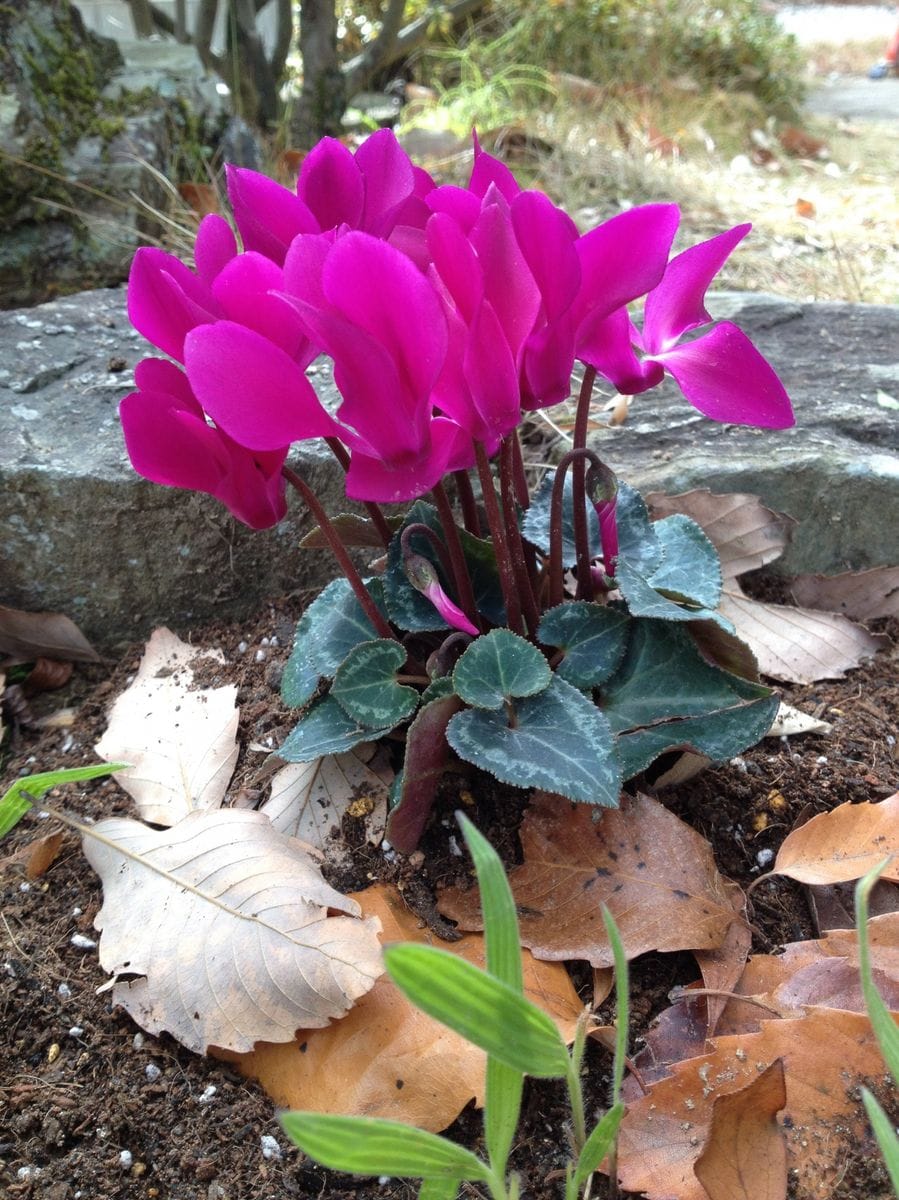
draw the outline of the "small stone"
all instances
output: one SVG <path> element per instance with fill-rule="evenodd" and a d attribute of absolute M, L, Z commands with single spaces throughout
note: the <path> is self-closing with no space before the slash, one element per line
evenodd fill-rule
<path fill-rule="evenodd" d="M 255 654 L 255 662 L 260 663 L 264 662 L 266 659 L 266 651 L 262 649 L 258 649 Z"/>
<path fill-rule="evenodd" d="M 132 1045 L 135 1050 L 138 1050 L 142 1049 L 145 1043 L 145 1038 L 142 1032 L 136 1032 L 132 1040 Z"/>
<path fill-rule="evenodd" d="M 756 855 L 756 862 L 760 868 L 765 868 L 774 860 L 775 856 L 773 849 L 761 849 Z"/>
<path fill-rule="evenodd" d="M 282 1152 L 279 1144 L 277 1140 L 274 1136 L 266 1134 L 261 1136 L 260 1141 L 262 1154 L 265 1159 L 270 1160 L 280 1160 L 282 1157 Z"/>
<path fill-rule="evenodd" d="M 248 643 L 244 641 L 238 642 L 238 652 L 242 654 L 247 652 L 248 647 Z"/>
<path fill-rule="evenodd" d="M 154 1082 L 160 1078 L 162 1074 L 162 1072 L 158 1065 L 154 1063 L 150 1063 L 146 1065 L 144 1072 L 146 1077 L 149 1082 Z"/>
<path fill-rule="evenodd" d="M 85 950 L 91 950 L 96 948 L 97 944 L 95 941 L 81 934 L 73 934 L 70 940 L 72 946 L 78 949 Z"/>
<path fill-rule="evenodd" d="M 119 1161 L 120 1167 L 124 1170 L 130 1170 L 133 1164 L 133 1154 L 127 1149 L 120 1152 L 119 1157 Z"/>
<path fill-rule="evenodd" d="M 34 1181 L 42 1174 L 41 1168 L 36 1166 L 27 1165 L 19 1168 L 16 1173 L 16 1177 L 20 1182 L 27 1183 Z"/>
<path fill-rule="evenodd" d="M 65 999 L 70 998 L 72 994 L 70 987 L 67 983 L 63 982 L 58 985 L 57 989 L 57 993 L 60 998 Z"/>
<path fill-rule="evenodd" d="M 217 1087 L 214 1085 L 208 1085 L 198 1098 L 197 1103 L 204 1105 L 210 1103 L 217 1092 Z"/>
<path fill-rule="evenodd" d="M 29 892 L 31 889 L 31 885 L 28 881 L 23 881 L 19 886 L 19 891 L 25 893 Z"/>
<path fill-rule="evenodd" d="M 130 1174 L 135 1178 L 140 1178 L 146 1173 L 147 1165 L 141 1161 L 137 1161 L 133 1163 Z"/>
<path fill-rule="evenodd" d="M 60 1055 L 60 1046 L 58 1043 L 54 1043 L 48 1048 L 47 1058 L 47 1062 L 52 1065 Z"/>
<path fill-rule="evenodd" d="M 68 1031 L 68 1037 L 76 1039 L 82 1037 L 84 1033 L 84 1028 L 74 1024 Z"/>

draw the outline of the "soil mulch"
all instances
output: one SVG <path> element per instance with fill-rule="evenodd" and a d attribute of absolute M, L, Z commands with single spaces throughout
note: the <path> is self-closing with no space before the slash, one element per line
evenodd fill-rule
<path fill-rule="evenodd" d="M 102 900 L 100 884 L 83 857 L 75 834 L 65 831 L 62 853 L 43 876 L 28 882 L 23 861 L 6 862 L 3 873 L 0 949 L 0 1195 L 51 1200 L 282 1200 L 286 1197 L 326 1197 L 330 1200 L 404 1200 L 417 1194 L 417 1186 L 394 1180 L 356 1180 L 321 1169 L 289 1147 L 265 1093 L 220 1062 L 192 1055 L 170 1038 L 146 1036 L 110 1001 L 94 950 L 72 945 L 73 934 L 96 940 L 93 922 Z M 832 723 L 833 733 L 774 739 L 661 795 L 665 803 L 712 842 L 719 869 L 745 887 L 757 876 L 795 822 L 845 802 L 877 801 L 899 789 L 899 684 L 899 622 L 882 624 L 892 641 L 873 661 L 838 681 L 782 689 L 786 700 Z M 203 682 L 235 683 L 239 686 L 241 756 L 232 788 L 253 789 L 261 755 L 247 752 L 250 741 L 277 746 L 294 723 L 276 695 L 299 609 L 296 600 L 285 600 L 240 625 L 218 625 L 191 632 L 189 641 L 223 651 L 229 665 L 215 667 Z M 17 728 L 0 761 L 0 793 L 18 775 L 97 760 L 92 748 L 104 730 L 108 706 L 136 670 L 143 647 L 135 645 L 115 664 L 79 669 L 67 692 L 43 695 L 39 709 L 50 712 L 64 703 L 78 706 L 73 724 L 63 729 Z M 455 878 L 468 867 L 450 852 L 443 816 L 459 805 L 458 790 L 472 788 L 472 779 L 452 777 L 424 844 L 425 862 L 415 871 L 404 861 L 385 864 L 378 852 L 359 844 L 350 876 L 330 879 L 338 887 L 364 886 L 374 877 L 402 881 L 408 903 L 433 926 L 435 881 Z M 560 1182 L 549 1178 L 564 1163 L 566 1110 L 560 1085 L 529 1083 L 513 1166 L 523 1174 L 523 1200 L 560 1195 Z M 772 953 L 787 942 L 818 935 L 805 890 L 783 878 L 760 886 L 753 895 L 756 952 Z M 633 963 L 631 1044 L 634 1048 L 673 988 L 698 976 L 692 956 L 651 954 Z M 474 819 L 511 865 L 519 854 L 516 832 L 522 796 L 476 786 Z M 130 812 L 130 799 L 109 780 L 71 787 L 54 802 L 87 819 Z M 835 1198 L 872 1200 L 891 1193 L 877 1157 L 861 1155 L 847 1167 Z M 588 1054 L 590 1111 L 601 1111 L 608 1083 L 608 1055 L 592 1046 Z M 49 830 L 51 822 L 27 817 L 2 846 L 4 856 Z M 448 1134 L 477 1148 L 482 1115 L 469 1106 Z M 572 977 L 586 1002 L 590 995 L 589 972 L 574 964 Z M 348 826 L 344 831 L 353 846 L 361 841 Z M 608 1193 L 597 1179 L 596 1200 Z"/>

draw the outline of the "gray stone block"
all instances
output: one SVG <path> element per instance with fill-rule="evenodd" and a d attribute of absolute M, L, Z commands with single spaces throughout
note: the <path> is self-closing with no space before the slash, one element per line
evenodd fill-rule
<path fill-rule="evenodd" d="M 312 524 L 298 503 L 278 529 L 257 533 L 240 526 L 215 500 L 148 483 L 134 473 L 125 454 L 117 413 L 118 402 L 133 387 L 132 368 L 149 350 L 127 321 L 123 289 L 87 292 L 32 309 L 0 312 L 0 603 L 33 610 L 52 609 L 69 613 L 98 645 L 109 647 L 145 634 L 163 620 L 181 629 L 214 616 L 239 617 L 280 593 L 320 586 L 336 573 L 329 553 L 299 551 L 298 540 Z M 716 315 L 736 318 L 778 369 L 795 403 L 798 424 L 793 430 L 769 432 L 715 424 L 702 418 L 670 386 L 634 399 L 628 423 L 599 433 L 594 445 L 620 476 L 642 488 L 676 492 L 703 485 L 717 491 L 751 491 L 802 521 L 783 567 L 790 571 L 835 571 L 899 562 L 899 410 L 878 402 L 878 394 L 899 398 L 899 311 L 885 307 L 839 304 L 799 304 L 763 296 L 720 294 L 712 302 Z M 331 512 L 346 510 L 341 473 L 327 452 L 313 443 L 299 448 L 295 462 Z M 325 367 L 313 378 L 326 404 L 336 397 L 329 372 Z"/>

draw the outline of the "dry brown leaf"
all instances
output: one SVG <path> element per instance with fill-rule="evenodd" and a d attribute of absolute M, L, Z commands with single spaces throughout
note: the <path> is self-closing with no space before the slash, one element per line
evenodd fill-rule
<path fill-rule="evenodd" d="M 856 1091 L 859 1083 L 884 1076 L 884 1063 L 866 1016 L 836 1010 L 812 1008 L 800 1019 L 765 1021 L 759 1032 L 717 1037 L 713 1051 L 676 1064 L 671 1075 L 650 1087 L 648 1093 L 629 1105 L 619 1135 L 618 1172 L 624 1190 L 645 1193 L 649 1200 L 709 1200 L 693 1166 L 708 1143 L 714 1102 L 749 1085 L 777 1059 L 785 1061 L 786 1102 L 781 1123 L 786 1133 L 787 1163 L 798 1200 L 822 1200 L 830 1195 L 848 1154 L 877 1153 Z"/>
<path fill-rule="evenodd" d="M 347 810 L 364 820 L 367 840 L 376 845 L 383 837 L 389 789 L 393 774 L 381 753 L 372 744 L 365 744 L 343 754 L 326 756 L 308 763 L 287 764 L 271 780 L 270 798 L 259 808 L 278 831 L 301 840 L 320 849 L 334 849 L 334 830 L 339 834 L 342 819 Z M 343 854 L 350 852 L 343 843 Z"/>
<path fill-rule="evenodd" d="M 58 857 L 63 845 L 64 835 L 61 830 L 38 838 L 29 845 L 26 870 L 26 875 L 29 880 L 33 880 L 44 874 Z"/>
<path fill-rule="evenodd" d="M 719 610 L 734 624 L 738 636 L 752 648 L 761 673 L 776 679 L 805 683 L 825 678 L 839 678 L 885 644 L 884 639 L 870 634 L 841 616 L 752 600 L 743 593 L 737 577 L 777 559 L 789 541 L 795 521 L 766 507 L 751 494 L 716 495 L 704 488 L 674 496 L 651 492 L 646 499 L 655 518 L 682 512 L 700 524 L 720 555 L 724 588 Z"/>
<path fill-rule="evenodd" d="M 749 645 L 756 657 L 760 673 L 776 679 L 802 683 L 841 677 L 886 644 L 885 637 L 871 634 L 842 616 L 758 601 L 745 596 L 732 582 L 724 591 L 719 607 L 721 613 L 733 623 L 739 636 Z"/>
<path fill-rule="evenodd" d="M 586 959 L 595 967 L 611 966 L 613 958 L 600 911 L 604 903 L 616 921 L 629 959 L 651 950 L 714 949 L 721 946 L 735 917 L 727 883 L 718 872 L 708 842 L 649 796 L 623 797 L 621 809 L 598 809 L 537 792 L 525 815 L 520 832 L 524 862 L 510 872 L 510 882 L 518 907 L 522 942 L 538 957 L 551 960 Z M 476 890 L 449 889 L 440 897 L 439 909 L 466 929 L 483 928 Z"/>
<path fill-rule="evenodd" d="M 700 524 L 718 551 L 725 585 L 746 572 L 757 569 L 779 558 L 789 543 L 796 520 L 768 508 L 753 494 L 714 494 L 708 489 L 697 489 L 674 496 L 658 493 L 648 493 L 646 499 L 654 519 L 682 512 Z"/>
<path fill-rule="evenodd" d="M 128 818 L 113 818 L 84 829 L 84 853 L 103 881 L 104 903 L 93 924 L 101 931 L 99 962 L 116 980 L 112 995 L 148 1033 L 168 1031 L 192 1051 L 203 1053 L 209 1045 L 248 1051 L 258 1040 L 291 1041 L 297 1029 L 324 1025 L 345 1013 L 382 972 L 377 919 L 359 920 L 359 904 L 332 889 L 296 842 L 276 832 L 262 814 L 240 810 L 190 813 L 172 829 L 156 831 Z"/>
<path fill-rule="evenodd" d="M 846 803 L 831 811 L 820 814 L 790 833 L 781 845 L 770 874 L 785 875 L 802 883 L 820 885 L 859 879 L 889 855 L 894 855 L 899 849 L 899 792 L 878 803 Z M 894 861 L 884 869 L 883 878 L 899 883 L 899 861 Z"/>
<path fill-rule="evenodd" d="M 791 591 L 796 603 L 810 608 L 827 610 L 860 621 L 899 616 L 899 566 L 883 566 L 864 571 L 843 573 L 829 577 L 818 575 L 805 575 L 797 577 L 791 585 Z"/>
<path fill-rule="evenodd" d="M 41 656 L 70 661 L 94 662 L 99 661 L 99 656 L 74 623 L 65 615 L 51 612 L 30 613 L 0 605 L 0 656 L 6 657 L 7 664 L 29 662 Z"/>
<path fill-rule="evenodd" d="M 95 749 L 107 761 L 133 763 L 129 770 L 115 773 L 115 780 L 135 799 L 140 817 L 153 824 L 171 826 L 191 811 L 217 808 L 222 802 L 238 756 L 236 737 L 239 716 L 236 686 L 194 689 L 194 667 L 200 657 L 223 659 L 220 654 L 187 645 L 165 628 L 155 630 L 147 645 L 136 678 L 112 705 L 108 728 Z"/>
<path fill-rule="evenodd" d="M 223 1055 L 249 1077 L 257 1078 L 278 1105 L 323 1112 L 382 1117 L 406 1122 L 436 1132 L 446 1128 L 473 1097 L 479 1105 L 483 1102 L 485 1053 L 412 1005 L 384 975 L 343 1020 L 325 1029 L 301 1032 L 297 1039 L 299 1046 L 261 1043 L 248 1055 Z M 483 967 L 484 960 L 483 936 L 470 934 L 453 943 L 440 943 L 409 909 L 395 888 L 380 884 L 354 896 L 365 914 L 378 917 L 383 927 L 381 941 L 430 941 Z M 527 952 L 523 953 L 526 995 L 553 1016 L 569 1043 L 582 1007 L 563 965 L 538 962 Z"/>
<path fill-rule="evenodd" d="M 787 1102 L 783 1059 L 777 1059 L 747 1086 L 714 1102 L 706 1145 L 694 1165 L 694 1172 L 711 1200 L 784 1200 L 787 1189 L 786 1148 L 783 1133 L 777 1122 L 777 1114 Z"/>
<path fill-rule="evenodd" d="M 695 955 L 706 989 L 726 993 L 732 991 L 744 971 L 752 942 L 752 932 L 746 918 L 746 897 L 741 887 L 732 881 L 724 880 L 735 916 L 727 932 L 722 946 L 712 949 L 696 951 Z M 727 1003 L 727 997 L 710 995 L 706 997 L 706 1032 L 709 1037 L 714 1034 L 720 1017 Z"/>

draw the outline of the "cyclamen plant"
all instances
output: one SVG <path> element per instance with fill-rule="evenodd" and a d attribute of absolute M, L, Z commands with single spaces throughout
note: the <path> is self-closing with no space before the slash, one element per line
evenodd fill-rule
<path fill-rule="evenodd" d="M 301 713 L 278 756 L 304 762 L 393 734 L 406 745 L 387 834 L 406 853 L 417 845 L 450 752 L 512 786 L 544 788 L 578 801 L 614 807 L 622 784 L 669 750 L 689 747 L 714 759 L 728 758 L 765 735 L 778 702 L 759 681 L 751 654 L 718 611 L 722 575 L 716 552 L 698 525 L 681 515 L 651 523 L 643 500 L 587 446 L 588 408 L 597 374 L 625 394 L 643 393 L 669 373 L 695 408 L 714 420 L 778 428 L 793 424 L 791 405 L 778 376 L 737 325 L 712 321 L 705 306 L 706 289 L 749 227 L 743 224 L 668 259 L 681 215 L 673 203 L 634 207 L 581 236 L 570 217 L 540 192 L 522 189 L 506 166 L 476 145 L 469 186 L 437 186 L 384 129 L 354 152 L 326 138 L 304 160 L 295 192 L 249 170 L 228 168 L 228 191 L 239 238 L 221 215 L 204 217 L 196 238 L 194 270 L 158 248 L 137 251 L 129 281 L 128 310 L 135 327 L 174 361 L 146 358 L 134 371 L 138 390 L 122 401 L 121 418 L 130 457 L 138 472 L 159 483 L 209 492 L 252 528 L 272 526 L 285 516 L 288 484 L 301 495 L 344 572 L 303 613 L 284 675 L 282 698 Z M 571 449 L 531 495 L 518 438 L 523 415 L 567 400 L 577 362 L 583 369 Z M 346 495 L 365 506 L 368 517 L 326 514 L 308 483 L 287 462 L 291 445 L 322 437 L 346 473 Z M 320 353 L 330 357 L 341 401 L 333 413 L 324 408 L 304 371 Z M 384 573 L 362 578 L 347 550 L 355 544 L 386 550 Z M 384 504 L 405 506 L 400 516 L 384 514 Z M 630 310 L 645 297 L 641 322 Z"/>

